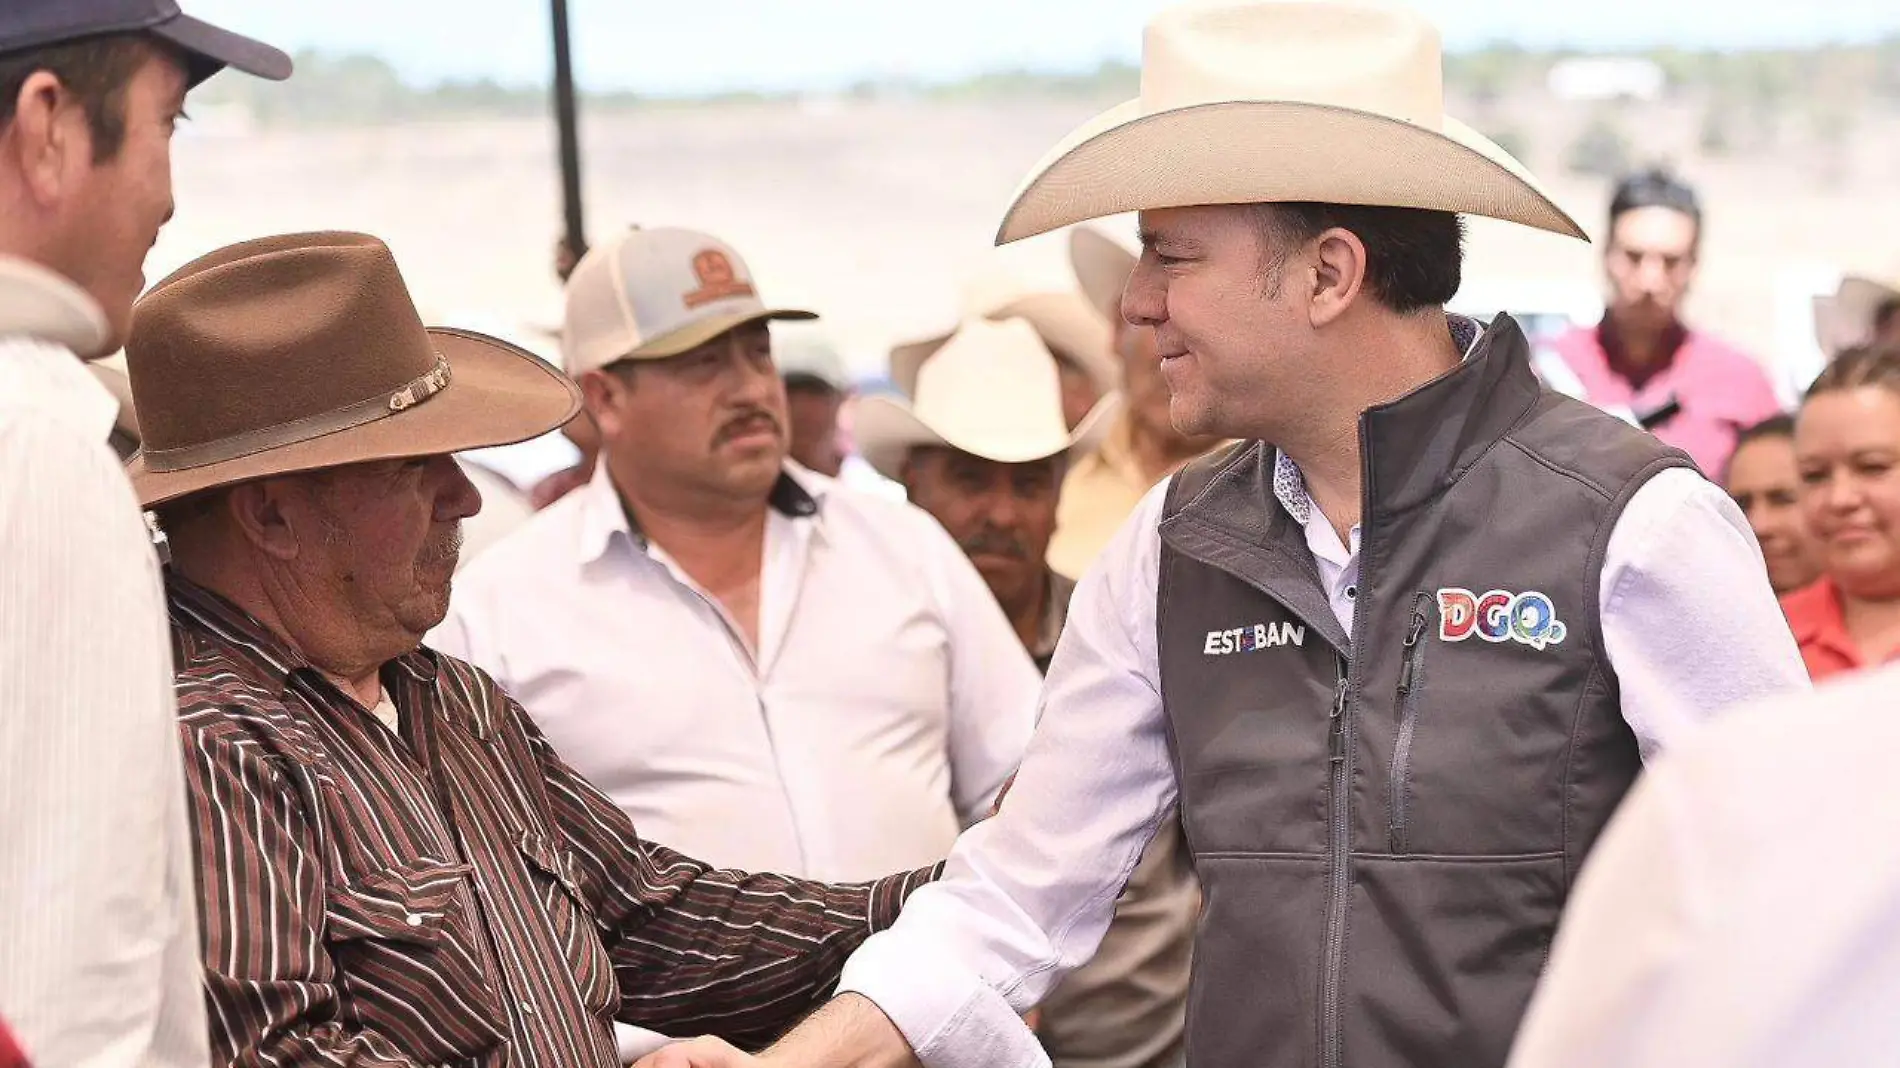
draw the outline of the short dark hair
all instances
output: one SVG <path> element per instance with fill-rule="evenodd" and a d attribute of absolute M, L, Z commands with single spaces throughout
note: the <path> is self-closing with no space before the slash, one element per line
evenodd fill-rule
<path fill-rule="evenodd" d="M 1883 300 L 1876 306 L 1872 320 L 1872 328 L 1877 333 L 1884 333 L 1890 324 L 1900 313 L 1900 295 Z"/>
<path fill-rule="evenodd" d="M 782 377 L 784 386 L 788 393 L 795 393 L 828 396 L 837 395 L 840 391 L 832 382 L 819 375 L 802 371 L 786 372 Z"/>
<path fill-rule="evenodd" d="M 1810 385 L 1805 395 L 1807 401 L 1821 394 L 1867 387 L 1882 387 L 1900 394 L 1900 347 L 1890 345 L 1855 346 L 1843 351 L 1829 363 Z"/>
<path fill-rule="evenodd" d="M 1795 420 L 1792 414 L 1783 412 L 1768 417 L 1742 430 L 1737 434 L 1734 451 L 1739 451 L 1741 447 L 1755 441 L 1778 438 L 1792 438 L 1795 430 Z"/>
<path fill-rule="evenodd" d="M 1270 274 L 1276 277 L 1290 249 L 1336 227 L 1355 233 L 1367 251 L 1365 288 L 1381 304 L 1400 314 L 1444 305 L 1454 297 L 1461 283 L 1465 231 L 1463 218 L 1454 213 L 1424 209 L 1301 202 L 1257 204 L 1263 236 L 1274 260 Z"/>
<path fill-rule="evenodd" d="M 29 77 L 43 70 L 52 74 L 76 97 L 85 111 L 93 144 L 94 163 L 110 163 L 122 149 L 126 132 L 125 102 L 127 88 L 149 57 L 159 53 L 160 45 L 146 34 L 120 33 L 69 41 L 0 57 L 0 128 L 10 124 L 15 117 L 20 93 Z"/>
<path fill-rule="evenodd" d="M 1644 208 L 1658 207 L 1670 209 L 1688 217 L 1694 225 L 1698 244 L 1702 227 L 1702 210 L 1697 192 L 1692 187 L 1665 169 L 1649 168 L 1626 176 L 1618 182 L 1612 196 L 1608 219 L 1612 232 L 1618 219 L 1629 212 Z"/>

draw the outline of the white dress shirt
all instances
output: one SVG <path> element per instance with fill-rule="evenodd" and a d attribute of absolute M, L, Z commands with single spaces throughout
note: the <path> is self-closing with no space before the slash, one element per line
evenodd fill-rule
<path fill-rule="evenodd" d="M 802 505 L 772 508 L 766 528 L 756 651 L 717 603 L 658 548 L 636 537 L 603 463 L 589 485 L 566 496 L 467 567 L 457 578 L 450 614 L 429 644 L 485 668 L 526 708 L 565 758 L 620 805 L 646 838 L 716 865 L 835 881 L 863 880 L 935 863 L 947 853 L 961 828 L 986 815 L 995 793 L 1017 766 L 1032 729 L 1040 676 L 980 576 L 937 522 L 913 506 L 856 493 L 800 468 L 790 475 L 807 495 Z"/>
<path fill-rule="evenodd" d="M 860 992 L 880 1005 L 929 1068 L 1011 1068 L 1048 1062 L 1016 1014 L 1035 1004 L 1064 972 L 1089 958 L 1109 922 L 1114 898 L 1158 825 L 1175 813 L 1178 790 L 1168 755 L 1156 649 L 1156 604 L 1165 483 L 1151 491 L 1078 587 L 1068 624 L 1048 675 L 1038 730 L 1002 813 L 961 836 L 943 881 L 914 894 L 895 927 L 868 940 L 848 963 L 840 990 Z M 1667 747 L 1698 723 L 1736 700 L 1808 687 L 1805 669 L 1766 579 L 1758 547 L 1742 515 L 1724 493 L 1691 470 L 1668 470 L 1634 493 L 1609 538 L 1599 594 L 1605 647 L 1618 677 L 1624 716 L 1647 756 Z M 1350 634 L 1357 536 L 1349 549 L 1306 494 L 1296 468 L 1284 462 L 1277 469 L 1276 496 L 1303 525 L 1335 613 Z"/>
<path fill-rule="evenodd" d="M 1509 1063 L 1515 1068 L 1862 1068 L 1900 1063 L 1900 876 L 1900 787 L 1894 783 L 1893 753 L 1900 748 L 1900 668 L 1886 668 L 1737 714 L 1656 762 L 1619 810 L 1585 866 Z"/>
<path fill-rule="evenodd" d="M 135 497 L 108 441 L 118 405 L 68 348 L 87 343 L 60 335 L 57 308 L 68 307 L 67 325 L 84 336 L 97 314 L 77 291 L 10 262 L 0 264 L 0 334 L 26 317 L 35 334 L 0 337 L 0 1012 L 32 1063 L 48 1068 L 201 1068 L 209 1062 L 190 840 L 186 817 L 168 632 L 157 563 Z"/>

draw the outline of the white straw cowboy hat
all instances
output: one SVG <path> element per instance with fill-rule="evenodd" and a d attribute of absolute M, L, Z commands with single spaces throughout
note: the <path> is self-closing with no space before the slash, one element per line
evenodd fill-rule
<path fill-rule="evenodd" d="M 1112 332 L 1080 292 L 1028 291 L 1010 282 L 994 278 L 980 280 L 965 301 L 964 320 L 982 318 L 997 321 L 1015 318 L 1027 321 L 1052 355 L 1081 369 L 1095 385 L 1099 393 L 1106 394 L 1120 388 L 1120 373 L 1112 350 Z M 894 346 L 889 355 L 889 376 L 905 395 L 913 395 L 920 368 L 954 336 L 952 331 Z"/>
<path fill-rule="evenodd" d="M 192 262 L 156 285 L 135 306 L 126 359 L 143 441 L 126 467 L 140 502 L 146 508 L 206 490 L 262 478 L 379 460 L 432 456 L 524 441 L 564 425 L 580 408 L 579 388 L 540 359 L 499 339 L 467 331 L 424 328 L 389 249 L 373 236 L 345 233 L 309 233 L 267 238 L 227 247 Z"/>
<path fill-rule="evenodd" d="M 1444 114 L 1441 45 L 1437 29 L 1415 12 L 1346 0 L 1229 2 L 1176 6 L 1156 16 L 1145 32 L 1140 96 L 1080 126 L 1035 167 L 1006 212 L 996 243 L 1012 242 L 1085 220 L 1140 210 L 1199 205 L 1305 201 L 1428 209 L 1493 217 L 1588 240 L 1583 230 L 1557 205 L 1522 165 L 1489 139 Z"/>
<path fill-rule="evenodd" d="M 1096 447 L 1109 425 L 1108 415 L 1119 405 L 1119 394 L 1101 399 L 1072 432 L 1065 427 L 1057 362 L 1026 319 L 995 320 L 969 319 L 919 370 L 910 404 L 879 395 L 863 399 L 856 410 L 854 429 L 860 453 L 880 474 L 899 481 L 908 451 L 917 446 L 944 446 L 1002 463 L 1025 463 Z"/>

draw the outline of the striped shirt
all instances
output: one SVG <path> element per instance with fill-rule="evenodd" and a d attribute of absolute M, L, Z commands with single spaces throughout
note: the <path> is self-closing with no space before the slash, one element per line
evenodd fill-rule
<path fill-rule="evenodd" d="M 180 714 L 196 848 L 214 1063 L 240 1065 L 455 1065 L 459 1068 L 606 1068 L 617 1063 L 610 1025 L 615 1018 L 672 1034 L 714 1033 L 753 1047 L 774 1038 L 831 991 L 846 955 L 874 930 L 888 925 L 911 890 L 934 875 L 934 869 L 849 887 L 718 871 L 640 839 L 620 809 L 563 763 L 519 707 L 481 671 L 424 648 L 385 664 L 381 679 L 400 714 L 400 731 L 390 731 L 257 622 L 216 595 L 173 575 L 169 583 Z"/>

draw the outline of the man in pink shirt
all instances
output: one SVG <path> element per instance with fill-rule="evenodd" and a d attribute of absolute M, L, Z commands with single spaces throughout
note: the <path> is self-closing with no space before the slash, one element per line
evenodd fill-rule
<path fill-rule="evenodd" d="M 1702 213 L 1694 190 L 1663 171 L 1645 171 L 1623 179 L 1613 196 L 1604 255 L 1610 298 L 1599 325 L 1572 329 L 1552 344 L 1579 381 L 1587 401 L 1640 423 L 1664 442 L 1687 451 L 1706 474 L 1720 476 L 1740 431 L 1777 412 L 1780 408 L 1766 373 L 1754 359 L 1710 334 L 1685 327 L 1678 312 L 1696 272 Z"/>

